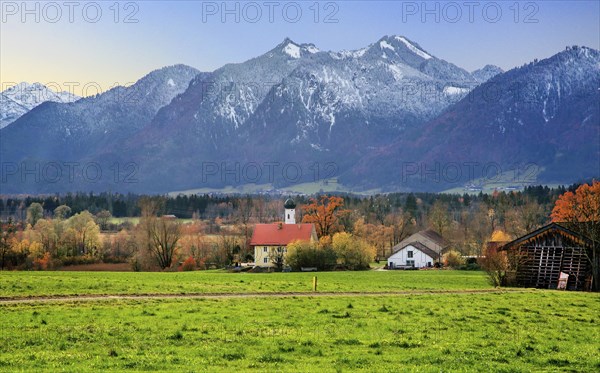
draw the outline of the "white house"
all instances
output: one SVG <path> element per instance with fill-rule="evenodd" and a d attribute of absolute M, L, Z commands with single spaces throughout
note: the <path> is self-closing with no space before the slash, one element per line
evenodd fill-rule
<path fill-rule="evenodd" d="M 400 268 L 418 268 L 431 267 L 440 262 L 443 251 L 447 246 L 447 242 L 436 232 L 432 230 L 426 230 L 414 234 L 402 241 L 392 248 L 392 254 L 387 260 L 387 264 L 389 269 Z"/>

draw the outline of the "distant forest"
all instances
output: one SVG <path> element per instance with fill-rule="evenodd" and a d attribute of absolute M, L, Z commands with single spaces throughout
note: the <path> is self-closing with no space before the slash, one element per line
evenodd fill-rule
<path fill-rule="evenodd" d="M 447 205 L 450 211 L 457 212 L 467 210 L 474 205 L 485 204 L 491 207 L 518 206 L 528 202 L 534 202 L 543 206 L 553 204 L 558 197 L 566 191 L 574 191 L 581 184 L 574 184 L 567 187 L 550 188 L 546 186 L 528 186 L 523 191 L 497 192 L 490 194 L 475 194 L 397 193 L 368 196 L 362 196 L 347 194 L 339 194 L 344 200 L 345 208 L 360 212 L 364 215 L 373 215 L 376 221 L 378 216 L 385 217 L 389 212 L 400 209 L 420 221 L 437 200 Z M 139 217 L 141 213 L 139 202 L 144 195 L 104 193 L 70 193 L 62 195 L 10 197 L 0 196 L 0 220 L 5 221 L 11 218 L 16 221 L 24 221 L 26 217 L 26 210 L 33 203 L 40 203 L 44 210 L 44 215 L 51 217 L 54 210 L 61 205 L 68 205 L 74 215 L 86 210 L 93 214 L 105 210 L 110 212 L 113 217 Z M 165 202 L 162 214 L 175 216 L 182 219 L 195 219 L 211 220 L 217 218 L 226 218 L 234 215 L 240 203 L 250 200 L 256 203 L 266 204 L 284 200 L 289 196 L 279 195 L 232 195 L 204 194 L 195 195 L 163 196 Z M 278 214 L 283 214 L 283 210 L 260 216 L 254 216 L 259 220 L 269 221 L 277 218 Z M 310 196 L 298 195 L 292 197 L 300 206 L 309 202 Z"/>

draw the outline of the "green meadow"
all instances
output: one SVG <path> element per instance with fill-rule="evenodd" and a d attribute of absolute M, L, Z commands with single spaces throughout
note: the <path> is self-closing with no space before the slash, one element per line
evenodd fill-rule
<path fill-rule="evenodd" d="M 312 295 L 310 285 L 314 274 L 300 273 L 263 274 L 239 274 L 215 272 L 169 273 L 104 273 L 22 272 L 0 273 L 1 297 L 89 294 L 182 294 L 180 298 L 146 299 L 71 299 L 0 301 L 0 371 L 67 372 L 107 371 L 258 372 L 537 372 L 600 372 L 600 295 L 592 293 L 518 289 L 493 290 L 481 272 L 439 271 L 369 271 L 318 273 L 319 290 L 344 294 Z M 247 297 L 185 298 L 185 294 L 247 293 Z M 407 291 L 403 294 L 349 294 L 344 292 L 386 292 Z M 272 297 L 275 292 L 301 292 L 306 294 Z"/>
<path fill-rule="evenodd" d="M 0 272 L 0 297 L 15 297 L 90 294 L 94 295 L 111 294 L 183 294 L 281 292 L 312 292 L 312 280 L 315 275 L 318 280 L 318 290 L 325 292 L 385 292 L 419 290 L 425 291 L 472 290 L 491 289 L 483 272 L 473 271 L 372 271 L 350 272 L 288 273 L 229 273 L 219 270 L 211 271 L 177 272 L 173 273 L 155 272 L 148 273 L 140 272 Z"/>

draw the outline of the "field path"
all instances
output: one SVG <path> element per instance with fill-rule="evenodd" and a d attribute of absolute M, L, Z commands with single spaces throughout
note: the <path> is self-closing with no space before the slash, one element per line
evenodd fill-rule
<path fill-rule="evenodd" d="M 100 295 L 67 295 L 45 296 L 19 297 L 0 297 L 0 305 L 7 304 L 36 303 L 61 302 L 102 301 L 109 300 L 145 300 L 178 299 L 216 299 L 239 298 L 275 298 L 298 297 L 350 297 L 398 296 L 421 295 L 475 294 L 494 293 L 500 294 L 505 293 L 532 292 L 532 289 L 480 289 L 474 290 L 462 289 L 460 290 L 450 290 L 430 291 L 422 290 L 390 292 L 294 292 L 230 293 L 158 294 L 122 294 Z"/>

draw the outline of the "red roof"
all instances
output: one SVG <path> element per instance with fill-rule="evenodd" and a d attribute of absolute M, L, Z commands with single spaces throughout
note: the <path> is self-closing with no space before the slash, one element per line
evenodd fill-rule
<path fill-rule="evenodd" d="M 291 241 L 301 240 L 310 241 L 313 236 L 316 238 L 316 232 L 313 224 L 292 224 L 275 223 L 271 224 L 257 224 L 255 227 L 250 244 L 252 246 L 287 246 Z"/>

